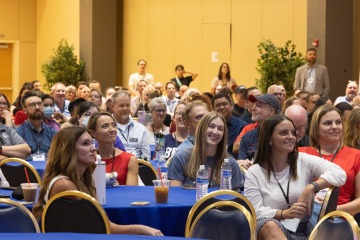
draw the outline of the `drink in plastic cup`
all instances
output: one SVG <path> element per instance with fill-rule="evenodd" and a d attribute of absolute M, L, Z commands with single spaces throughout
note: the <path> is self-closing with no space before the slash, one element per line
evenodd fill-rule
<path fill-rule="evenodd" d="M 22 183 L 21 186 L 23 193 L 24 197 L 24 201 L 33 202 L 35 201 L 35 199 L 38 187 L 38 183 Z"/>
<path fill-rule="evenodd" d="M 154 185 L 154 189 L 155 193 L 156 203 L 167 203 L 168 201 L 168 196 L 169 190 L 170 180 L 153 180 Z"/>

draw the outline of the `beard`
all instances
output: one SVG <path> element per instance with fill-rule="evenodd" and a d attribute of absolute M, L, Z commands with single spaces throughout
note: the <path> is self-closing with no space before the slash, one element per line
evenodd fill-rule
<path fill-rule="evenodd" d="M 28 118 L 32 120 L 40 120 L 44 117 L 44 113 L 38 110 L 32 114 L 28 115 Z"/>

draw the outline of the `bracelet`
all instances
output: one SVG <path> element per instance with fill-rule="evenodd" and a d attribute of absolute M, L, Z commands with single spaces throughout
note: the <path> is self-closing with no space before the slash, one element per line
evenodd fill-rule
<path fill-rule="evenodd" d="M 281 219 L 282 221 L 284 219 L 282 213 L 283 215 L 283 211 L 285 210 L 281 210 L 281 215 L 280 213 L 281 217 L 280 215 Z"/>

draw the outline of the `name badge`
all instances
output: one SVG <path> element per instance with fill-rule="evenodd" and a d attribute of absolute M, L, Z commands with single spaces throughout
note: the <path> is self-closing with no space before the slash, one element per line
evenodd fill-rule
<path fill-rule="evenodd" d="M 46 159 L 45 153 L 35 153 L 31 155 L 33 156 L 32 157 L 33 161 L 45 161 Z"/>
<path fill-rule="evenodd" d="M 283 226 L 287 229 L 295 233 L 300 222 L 300 219 L 299 218 L 296 218 L 292 219 L 288 219 L 282 220 L 280 221 Z"/>
<path fill-rule="evenodd" d="M 129 137 L 129 142 L 138 142 L 138 138 Z"/>

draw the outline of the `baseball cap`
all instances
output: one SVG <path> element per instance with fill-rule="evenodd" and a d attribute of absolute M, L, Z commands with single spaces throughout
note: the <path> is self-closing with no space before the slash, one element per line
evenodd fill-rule
<path fill-rule="evenodd" d="M 268 104 L 275 109 L 275 113 L 279 113 L 280 111 L 280 105 L 279 101 L 275 95 L 271 94 L 262 94 L 264 95 L 253 96 L 255 95 L 250 95 L 249 97 L 249 101 L 253 103 L 254 103 L 257 101 Z"/>

